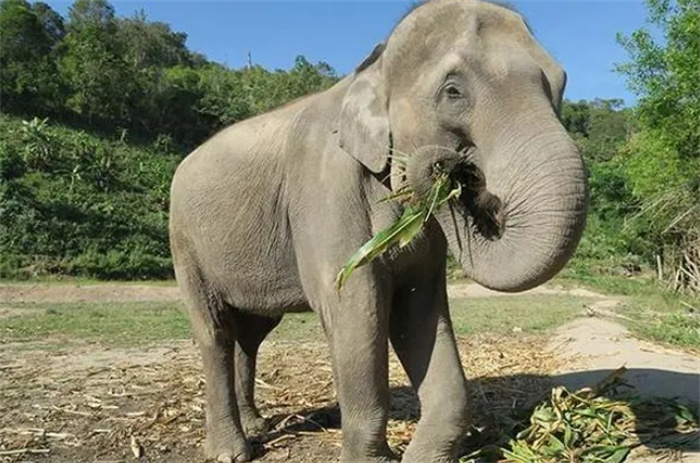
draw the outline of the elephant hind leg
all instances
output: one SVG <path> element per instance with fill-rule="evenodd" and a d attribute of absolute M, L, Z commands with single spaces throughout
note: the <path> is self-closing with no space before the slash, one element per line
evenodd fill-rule
<path fill-rule="evenodd" d="M 236 316 L 236 323 L 238 328 L 235 355 L 235 370 L 237 402 L 243 429 L 248 436 L 260 435 L 268 431 L 269 427 L 267 420 L 262 417 L 255 405 L 254 397 L 257 354 L 260 346 L 266 337 L 280 322 L 283 317 L 265 317 L 239 312 Z"/>
<path fill-rule="evenodd" d="M 201 353 L 205 378 L 206 410 L 206 456 L 215 460 L 228 463 L 240 463 L 250 461 L 252 452 L 243 432 L 236 395 L 235 378 L 236 322 L 233 311 L 222 300 L 201 275 L 195 265 L 180 266 L 176 264 L 175 271 L 177 280 L 191 319 L 194 335 Z"/>

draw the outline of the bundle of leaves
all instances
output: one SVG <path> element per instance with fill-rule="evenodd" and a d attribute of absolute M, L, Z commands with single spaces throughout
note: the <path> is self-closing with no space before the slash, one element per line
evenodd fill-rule
<path fill-rule="evenodd" d="M 420 233 L 432 213 L 454 198 L 458 197 L 461 193 L 461 185 L 449 177 L 449 173 L 436 164 L 432 178 L 433 182 L 425 199 L 418 196 L 409 185 L 405 185 L 395 192 L 381 201 L 383 202 L 394 201 L 403 205 L 404 209 L 400 218 L 391 225 L 377 233 L 351 256 L 338 274 L 335 281 L 339 292 L 354 270 L 371 262 L 382 255 L 390 249 L 397 247 L 401 249 L 413 242 Z"/>
<path fill-rule="evenodd" d="M 563 387 L 557 387 L 552 390 L 550 399 L 536 407 L 529 420 L 529 426 L 520 432 L 503 448 L 496 449 L 496 460 L 500 463 L 622 463 L 632 450 L 642 445 L 678 449 L 697 449 L 700 442 L 700 429 L 697 416 L 691 408 L 674 400 L 633 396 L 624 398 L 617 393 L 621 386 L 627 386 L 621 378 L 626 371 L 624 367 L 615 371 L 597 386 L 572 392 Z M 484 448 L 466 457 L 463 461 L 472 462 L 493 453 L 494 448 Z"/>

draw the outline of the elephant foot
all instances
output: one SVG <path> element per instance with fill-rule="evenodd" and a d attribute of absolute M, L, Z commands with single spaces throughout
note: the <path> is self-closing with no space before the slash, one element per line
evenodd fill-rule
<path fill-rule="evenodd" d="M 401 463 L 421 463 L 425 462 L 438 463 L 459 463 L 459 460 L 454 456 L 452 451 L 448 450 L 441 452 L 433 448 L 422 449 L 414 448 L 408 448 L 404 454 Z"/>
<path fill-rule="evenodd" d="M 339 463 L 400 463 L 400 460 L 394 458 L 386 457 L 382 457 L 373 459 L 349 460 L 345 460 L 341 459 Z"/>
<path fill-rule="evenodd" d="M 242 416 L 241 419 L 243 430 L 247 437 L 255 437 L 263 435 L 270 431 L 271 426 L 269 420 L 260 416 Z"/>
<path fill-rule="evenodd" d="M 386 455 L 376 456 L 378 457 L 355 458 L 347 458 L 342 455 L 341 454 L 340 463 L 400 463 L 400 459 L 397 455 L 390 451 Z"/>
<path fill-rule="evenodd" d="M 220 442 L 216 440 L 207 438 L 205 449 L 207 458 L 220 463 L 245 463 L 251 461 L 252 457 L 252 450 L 246 441 L 238 442 L 228 440 Z"/>
<path fill-rule="evenodd" d="M 459 463 L 459 460 L 454 458 L 446 458 L 442 457 L 444 458 L 439 458 L 430 460 L 418 459 L 420 460 L 412 459 L 405 459 L 401 460 L 401 463 L 422 463 L 426 461 L 430 461 L 432 463 Z"/>

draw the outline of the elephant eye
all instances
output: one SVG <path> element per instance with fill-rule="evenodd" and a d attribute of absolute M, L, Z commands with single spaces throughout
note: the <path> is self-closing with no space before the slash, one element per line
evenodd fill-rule
<path fill-rule="evenodd" d="M 444 91 L 447 96 L 452 99 L 457 99 L 462 97 L 462 93 L 461 92 L 454 84 L 449 84 L 451 85 L 446 86 Z"/>

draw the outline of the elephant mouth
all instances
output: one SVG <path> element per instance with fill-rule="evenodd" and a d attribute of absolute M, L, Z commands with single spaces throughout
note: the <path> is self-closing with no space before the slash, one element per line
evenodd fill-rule
<path fill-rule="evenodd" d="M 452 221 L 456 226 L 469 228 L 469 235 L 488 241 L 498 241 L 504 236 L 506 229 L 506 206 L 500 198 L 489 191 L 486 176 L 478 164 L 480 152 L 474 145 L 460 146 L 456 149 L 438 145 L 426 145 L 417 150 L 403 172 L 402 184 L 408 184 L 418 197 L 430 202 L 431 189 L 437 185 L 433 182 L 444 174 L 448 174 L 453 187 L 460 187 L 459 197 L 453 197 L 448 204 L 454 217 Z M 461 220 L 454 222 L 458 215 Z"/>
<path fill-rule="evenodd" d="M 461 185 L 461 194 L 453 203 L 464 217 L 471 217 L 470 221 L 476 232 L 484 238 L 491 241 L 497 241 L 504 235 L 506 224 L 506 216 L 504 204 L 499 197 L 489 192 L 487 188 L 486 178 L 482 170 L 466 156 L 460 159 L 450 173 L 453 183 Z"/>

